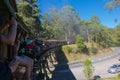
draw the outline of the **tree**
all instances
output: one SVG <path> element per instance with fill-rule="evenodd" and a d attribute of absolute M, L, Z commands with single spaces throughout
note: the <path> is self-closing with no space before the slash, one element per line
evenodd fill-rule
<path fill-rule="evenodd" d="M 64 29 L 65 33 L 66 40 L 70 40 L 74 41 L 75 37 L 77 34 L 78 31 L 79 33 L 80 21 L 80 16 L 79 18 L 78 14 L 72 6 L 65 6 L 60 10 L 60 14 L 61 18 L 60 16 L 61 20 L 61 24 Z"/>
<path fill-rule="evenodd" d="M 58 10 L 54 7 L 50 9 L 49 14 L 48 12 L 46 16 L 46 14 L 44 15 L 43 16 L 43 22 L 42 22 L 45 28 L 50 29 L 50 28 L 53 30 L 51 30 L 53 34 L 51 35 L 54 35 L 54 38 L 57 39 L 71 40 L 75 40 L 76 33 L 77 34 L 79 33 L 79 29 L 80 25 L 79 26 L 80 22 L 80 16 L 79 18 L 78 14 L 72 6 L 65 6 L 63 7 L 59 10 Z"/>
<path fill-rule="evenodd" d="M 93 77 L 94 68 L 92 64 L 91 60 L 87 59 L 84 61 L 84 68 L 83 73 L 84 71 L 85 77 L 88 79 L 86 80 L 91 80 Z"/>
<path fill-rule="evenodd" d="M 118 47 L 120 44 L 120 25 L 119 23 L 115 29 L 114 27 L 114 38 L 113 36 L 114 40 L 113 41 L 115 42 Z"/>
<path fill-rule="evenodd" d="M 120 41 L 119 43 L 120 37 L 120 33 L 119 35 L 120 31 L 119 33 L 119 25 L 120 27 L 119 23 L 116 27 L 117 28 L 112 29 L 112 31 L 110 32 L 112 32 L 110 36 L 112 35 L 111 42 L 113 46 L 117 46 L 120 45 Z M 120 0 L 109 0 L 106 4 L 105 6 L 109 9 L 112 10 L 116 8 L 120 8 Z M 117 22 L 117 19 L 115 19 L 115 22 Z M 113 33 L 114 33 L 114 34 L 113 35 Z"/>
<path fill-rule="evenodd" d="M 120 6 L 120 0 L 109 0 L 109 2 L 107 2 L 106 7 L 110 9 L 111 11 L 114 7 L 115 8 Z"/>
<path fill-rule="evenodd" d="M 25 23 L 30 29 L 32 33 L 37 32 L 37 33 L 40 32 L 42 27 L 41 28 L 41 24 L 39 10 L 37 2 L 37 0 L 17 0 L 17 2 L 18 14 Z"/>
<path fill-rule="evenodd" d="M 91 22 L 96 24 L 100 24 L 100 20 L 99 20 L 98 16 L 94 15 L 91 17 Z"/>
<path fill-rule="evenodd" d="M 44 35 L 49 35 L 49 38 L 54 39 L 58 39 L 62 38 L 63 33 L 61 32 L 64 30 L 60 30 L 60 26 L 59 28 L 58 26 L 60 22 L 59 21 L 59 17 L 61 16 L 59 16 L 57 11 L 56 8 L 51 8 L 51 9 L 50 13 L 45 13 L 42 18 L 43 20 L 42 21 L 42 25 L 44 28 L 45 29 L 46 29 L 45 33 L 46 31 L 49 32 Z M 62 36 L 59 36 L 60 35 Z"/>

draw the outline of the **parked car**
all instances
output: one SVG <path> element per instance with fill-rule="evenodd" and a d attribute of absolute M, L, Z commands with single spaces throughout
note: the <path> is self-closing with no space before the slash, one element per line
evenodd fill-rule
<path fill-rule="evenodd" d="M 108 68 L 108 72 L 110 73 L 114 73 L 112 74 L 120 72 L 120 64 L 114 64 Z"/>
<path fill-rule="evenodd" d="M 93 79 L 94 80 L 100 80 L 101 78 L 99 75 L 95 75 Z"/>

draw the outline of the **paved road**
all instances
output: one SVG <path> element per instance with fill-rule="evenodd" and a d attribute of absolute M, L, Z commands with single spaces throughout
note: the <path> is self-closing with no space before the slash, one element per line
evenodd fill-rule
<path fill-rule="evenodd" d="M 116 58 L 105 60 L 107 61 L 103 61 L 98 63 L 93 64 L 93 65 L 95 68 L 94 74 L 96 75 L 100 75 L 102 78 L 113 77 L 111 76 L 115 76 L 118 74 L 111 74 L 107 72 L 108 67 L 111 66 L 111 65 L 116 63 L 120 63 L 118 60 L 118 57 L 114 57 Z M 79 64 L 78 66 L 70 68 L 71 72 L 73 73 L 77 80 L 81 80 L 86 78 L 85 77 L 83 71 L 83 67 L 79 67 Z"/>
<path fill-rule="evenodd" d="M 63 67 L 59 67 L 59 66 L 56 67 L 52 76 L 52 80 L 85 80 L 85 77 L 83 71 L 83 66 L 80 64 L 75 64 L 73 65 L 68 65 L 70 66 L 67 65 Z M 95 61 L 93 65 L 95 68 L 94 75 L 99 75 L 103 78 L 112 77 L 113 76 L 117 76 L 117 74 L 111 74 L 107 72 L 108 67 L 111 66 L 111 65 L 116 63 L 120 63 L 120 61 L 118 61 L 119 56 L 118 56 L 120 51 L 118 50 L 120 49 L 116 49 L 115 52 L 112 53 L 113 57 L 109 57 L 111 58 L 108 57 L 112 55 L 106 56 L 106 59 L 104 55 L 104 57 L 100 57 L 98 61 Z M 96 60 L 95 58 L 94 60 Z M 117 56 L 114 56 L 115 55 Z"/>

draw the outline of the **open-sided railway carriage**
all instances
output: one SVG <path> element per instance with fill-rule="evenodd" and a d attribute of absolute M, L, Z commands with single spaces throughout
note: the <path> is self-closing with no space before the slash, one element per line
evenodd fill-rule
<path fill-rule="evenodd" d="M 1 0 L 0 3 L 0 13 L 4 20 L 2 21 L 9 20 L 10 20 L 11 17 L 14 17 L 17 21 L 18 25 L 17 29 L 18 27 L 17 31 L 17 35 L 16 38 L 19 38 L 17 37 L 20 32 L 22 35 L 29 33 L 30 33 L 30 30 L 28 28 L 20 18 L 17 14 L 17 10 L 16 1 L 14 0 Z M 5 50 L 2 52 L 7 51 L 7 55 L 6 53 L 8 59 L 9 59 L 13 58 L 15 53 L 13 47 L 15 46 L 9 46 L 7 45 L 3 47 L 6 48 L 2 50 Z M 0 33 L 2 33 L 1 31 Z M 5 34 L 4 32 L 3 34 Z M 7 33 L 7 30 L 6 31 Z"/>

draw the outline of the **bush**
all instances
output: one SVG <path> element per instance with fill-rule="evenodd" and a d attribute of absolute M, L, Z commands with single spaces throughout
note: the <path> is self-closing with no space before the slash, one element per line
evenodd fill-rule
<path fill-rule="evenodd" d="M 94 66 L 92 64 L 91 60 L 87 59 L 84 61 L 84 70 L 83 71 L 85 76 L 87 80 L 91 80 L 93 78 Z"/>
<path fill-rule="evenodd" d="M 66 46 L 65 49 L 66 49 L 68 53 L 72 53 L 72 49 L 73 51 L 72 47 L 68 46 Z"/>
<path fill-rule="evenodd" d="M 93 47 L 89 49 L 89 52 L 96 54 L 98 52 L 97 48 L 95 48 Z"/>
<path fill-rule="evenodd" d="M 76 38 L 76 43 L 78 50 L 78 51 L 83 52 L 84 52 L 85 48 L 86 50 L 86 44 L 85 46 L 84 41 L 82 37 L 78 36 Z"/>
<path fill-rule="evenodd" d="M 88 55 L 89 55 L 89 51 L 86 45 L 85 44 L 85 48 L 81 51 L 83 52 Z"/>

